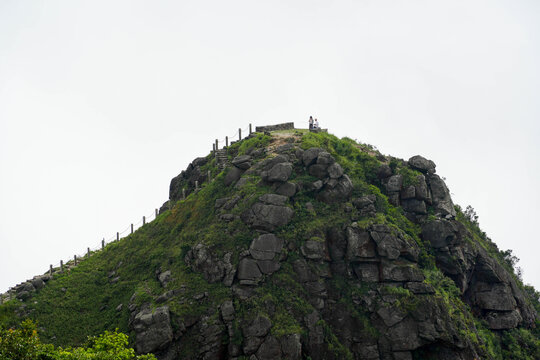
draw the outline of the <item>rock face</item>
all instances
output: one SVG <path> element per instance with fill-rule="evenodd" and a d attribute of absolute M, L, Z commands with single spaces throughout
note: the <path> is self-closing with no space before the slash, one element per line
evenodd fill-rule
<path fill-rule="evenodd" d="M 129 303 L 114 303 L 115 299 L 102 299 L 101 310 L 110 309 L 121 319 L 129 314 L 129 326 L 138 353 L 154 353 L 159 360 L 190 359 L 321 359 L 398 360 L 426 359 L 461 360 L 489 358 L 483 336 L 487 333 L 496 338 L 506 330 L 519 328 L 521 332 L 535 325 L 537 314 L 519 283 L 499 259 L 496 247 L 488 241 L 480 242 L 478 234 L 455 208 L 444 180 L 436 174 L 434 162 L 417 155 L 405 161 L 373 153 L 373 149 L 328 138 L 328 149 L 314 148 L 301 149 L 296 135 L 274 137 L 271 143 L 259 148 L 232 145 L 221 153 L 232 162 L 223 168 L 209 157 L 196 159 L 170 185 L 171 200 L 160 218 L 129 243 L 129 268 L 152 270 L 134 289 L 127 270 L 112 266 L 106 269 L 103 281 L 120 295 L 125 287 L 134 293 Z M 2 301 L 14 300 L 22 305 L 18 311 L 27 316 L 31 313 L 25 303 L 49 285 L 50 277 L 37 277 L 17 286 L 1 297 Z M 201 185 L 209 168 L 216 173 L 212 185 L 194 193 L 195 180 Z M 150 242 L 152 246 L 171 246 L 155 256 L 143 240 Z M 182 189 L 193 194 L 189 201 L 177 202 L 182 196 Z M 266 136 L 255 135 L 252 144 L 269 140 Z M 317 140 L 322 134 L 309 134 Z"/>
<path fill-rule="evenodd" d="M 169 192 L 169 199 L 174 202 L 182 199 L 182 189 L 185 189 L 186 195 L 192 192 L 195 188 L 195 182 L 201 184 L 205 181 L 207 181 L 207 174 L 202 172 L 200 168 L 208 162 L 208 158 L 196 158 L 193 162 L 189 164 L 187 168 L 183 171 L 176 177 L 171 180 Z"/>
<path fill-rule="evenodd" d="M 12 288 L 5 294 L 0 294 L 0 304 L 11 300 L 16 299 L 20 301 L 25 301 L 31 298 L 35 293 L 39 292 L 42 288 L 46 286 L 47 282 L 51 279 L 51 276 L 47 274 L 48 275 L 42 275 L 36 276 L 31 279 L 19 284 Z M 60 271 L 57 268 L 55 272 Z"/>
<path fill-rule="evenodd" d="M 534 323 L 536 315 L 512 276 L 480 246 L 474 246 L 467 240 L 473 237 L 462 224 L 454 220 L 447 220 L 441 219 L 424 224 L 422 231 L 423 238 L 430 243 L 435 253 L 438 267 L 454 281 L 464 295 L 464 298 L 477 313 L 482 314 L 491 329 L 497 330 L 514 328 L 519 325 L 530 326 Z"/>
<path fill-rule="evenodd" d="M 393 174 L 391 168 L 386 165 L 382 165 L 379 169 L 377 174 L 384 186 L 388 197 L 389 203 L 395 206 L 401 206 L 410 220 L 417 223 L 422 223 L 426 220 L 429 206 L 433 206 L 435 216 L 452 219 L 457 215 L 448 188 L 444 182 L 435 172 L 436 166 L 434 162 L 418 155 L 409 159 L 407 163 L 410 169 L 420 172 L 414 179 L 407 179 L 407 185 L 402 174 Z"/>
<path fill-rule="evenodd" d="M 145 309 L 135 315 L 133 322 L 133 328 L 136 333 L 136 350 L 140 353 L 148 353 L 162 350 L 170 344 L 173 339 L 173 333 L 170 321 L 170 315 L 168 306 L 164 306 L 155 309 L 153 312 L 149 309 Z"/>
<path fill-rule="evenodd" d="M 293 217 L 294 211 L 290 208 L 284 205 L 276 205 L 275 201 L 269 203 L 263 201 L 269 198 L 261 197 L 261 201 L 256 203 L 249 209 L 241 215 L 241 219 L 247 224 L 253 228 L 268 231 L 272 231 L 281 226 L 288 224 Z"/>
<path fill-rule="evenodd" d="M 289 130 L 294 129 L 294 124 L 293 122 L 289 122 L 287 123 L 283 123 L 274 125 L 262 126 L 257 126 L 256 128 L 256 132 L 261 132 L 261 133 L 274 131 L 281 130 Z"/>
<path fill-rule="evenodd" d="M 409 166 L 414 169 L 418 170 L 425 174 L 429 173 L 434 175 L 436 166 L 434 162 L 430 160 L 428 160 L 423 157 L 419 155 L 418 155 L 411 157 L 408 161 Z"/>
<path fill-rule="evenodd" d="M 427 176 L 427 180 L 428 184 L 431 191 L 431 195 L 434 207 L 437 215 L 444 216 L 455 217 L 456 213 L 454 207 L 449 191 L 444 182 L 438 175 L 435 174 Z"/>
<path fill-rule="evenodd" d="M 236 271 L 231 263 L 231 253 L 226 253 L 221 259 L 212 253 L 208 248 L 201 244 L 199 244 L 187 252 L 185 259 L 185 263 L 195 271 L 201 272 L 205 278 L 210 283 L 222 282 L 227 286 L 231 286 Z"/>
<path fill-rule="evenodd" d="M 321 201 L 328 203 L 334 203 L 348 200 L 352 194 L 353 186 L 349 177 L 344 172 L 342 168 L 329 153 L 319 148 L 312 148 L 305 151 L 302 155 L 302 162 L 309 174 L 316 177 L 321 180 L 314 183 L 312 187 L 317 191 L 316 197 Z"/>
<path fill-rule="evenodd" d="M 273 234 L 264 234 L 252 240 L 248 254 L 240 260 L 238 267 L 238 272 L 237 277 L 241 285 L 256 285 L 263 277 L 263 275 L 269 275 L 279 270 L 280 268 L 280 257 L 284 242 Z"/>

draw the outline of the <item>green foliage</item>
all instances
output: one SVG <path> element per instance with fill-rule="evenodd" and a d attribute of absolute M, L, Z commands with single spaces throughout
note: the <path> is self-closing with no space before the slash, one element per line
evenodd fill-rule
<path fill-rule="evenodd" d="M 268 317 L 272 322 L 272 334 L 278 338 L 286 335 L 295 334 L 304 334 L 303 326 L 298 322 L 297 318 L 302 318 L 314 309 L 307 301 L 307 295 L 306 290 L 296 279 L 296 275 L 293 270 L 290 262 L 284 262 L 281 270 L 270 278 L 256 289 L 256 295 L 244 301 L 235 301 L 235 307 L 237 316 L 248 320 L 260 315 Z"/>
<path fill-rule="evenodd" d="M 89 337 L 85 347 L 69 348 L 64 349 L 60 348 L 55 349 L 53 345 L 41 343 L 37 332 L 36 325 L 30 320 L 25 320 L 20 324 L 20 328 L 16 329 L 0 330 L 0 360 L 153 360 L 157 359 L 151 354 L 136 356 L 135 351 L 128 347 L 128 336 L 115 330 L 114 332 L 106 331 L 99 336 Z"/>
<path fill-rule="evenodd" d="M 456 220 L 462 223 L 469 231 L 472 235 L 473 239 L 470 240 L 481 246 L 501 265 L 514 277 L 519 286 L 523 287 L 521 276 L 521 269 L 515 266 L 519 260 L 516 256 L 513 255 L 512 250 L 507 250 L 505 251 L 499 250 L 498 246 L 487 236 L 485 232 L 481 230 L 478 220 L 478 216 L 475 211 L 469 204 L 464 212 L 459 205 L 455 205 L 456 215 L 457 213 Z"/>
<path fill-rule="evenodd" d="M 395 295 L 403 297 L 409 297 L 413 296 L 412 292 L 411 291 L 400 286 L 384 286 L 381 290 L 384 294 Z"/>
<path fill-rule="evenodd" d="M 329 351 L 333 352 L 336 359 L 341 359 L 352 360 L 353 356 L 349 349 L 344 346 L 339 340 L 333 332 L 332 328 L 323 320 L 319 320 L 317 325 L 322 326 L 323 330 L 324 337 L 324 341 L 327 346 Z"/>
<path fill-rule="evenodd" d="M 540 359 L 540 341 L 538 334 L 534 334 L 528 329 L 521 328 L 519 329 L 513 329 L 503 332 L 502 337 L 502 358 L 505 359 L 528 360 L 533 360 Z"/>
<path fill-rule="evenodd" d="M 19 329 L 10 329 L 6 330 L 0 329 L 0 360 L 29 360 L 40 359 L 45 349 L 43 350 L 37 334 L 36 327 L 30 319 L 22 322 Z"/>
<path fill-rule="evenodd" d="M 479 321 L 473 317 L 470 308 L 461 300 L 460 291 L 452 280 L 444 275 L 439 269 L 433 270 L 424 270 L 425 281 L 433 286 L 436 292 L 436 298 L 442 302 L 452 322 L 457 329 L 462 338 L 467 341 L 477 349 L 483 357 L 490 359 L 500 359 L 500 345 L 495 334 L 489 330 L 484 322 Z"/>
<path fill-rule="evenodd" d="M 15 316 L 16 310 L 21 304 L 15 299 L 3 303 L 0 306 L 0 328 L 7 328 L 14 327 L 20 322 Z"/>
<path fill-rule="evenodd" d="M 398 169 L 397 173 L 403 176 L 403 187 L 407 187 L 413 185 L 417 185 L 418 183 L 418 176 L 422 174 L 421 173 L 406 166 L 403 166 Z"/>
<path fill-rule="evenodd" d="M 261 148 L 265 147 L 269 144 L 271 140 L 271 136 L 265 135 L 261 133 L 257 133 L 254 137 L 237 142 L 231 145 L 230 147 L 232 151 L 237 151 L 238 155 L 244 155 L 248 149 L 253 148 Z"/>

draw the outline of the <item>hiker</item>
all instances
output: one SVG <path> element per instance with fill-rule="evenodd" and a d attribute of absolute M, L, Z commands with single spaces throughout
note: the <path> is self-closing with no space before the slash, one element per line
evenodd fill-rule
<path fill-rule="evenodd" d="M 313 128 L 314 121 L 312 116 L 310 116 L 309 121 L 309 130 L 312 130 Z"/>
<path fill-rule="evenodd" d="M 315 119 L 314 122 L 313 129 L 319 129 L 319 124 L 318 119 Z"/>

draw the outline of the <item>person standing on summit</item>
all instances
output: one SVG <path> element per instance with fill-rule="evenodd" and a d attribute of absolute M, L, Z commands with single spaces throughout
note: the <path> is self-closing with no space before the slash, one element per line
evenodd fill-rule
<path fill-rule="evenodd" d="M 313 128 L 314 121 L 312 116 L 310 116 L 309 121 L 309 130 L 312 130 Z"/>

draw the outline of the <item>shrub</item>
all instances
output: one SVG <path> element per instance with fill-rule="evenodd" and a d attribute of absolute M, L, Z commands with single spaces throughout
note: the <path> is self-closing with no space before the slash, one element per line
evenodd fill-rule
<path fill-rule="evenodd" d="M 106 331 L 101 335 L 93 337 L 89 337 L 86 347 L 69 348 L 65 349 L 59 348 L 55 349 L 53 345 L 41 343 L 37 333 L 36 325 L 30 320 L 25 320 L 21 324 L 19 329 L 14 329 L 0 330 L 0 360 L 155 360 L 156 358 L 151 354 L 137 356 L 132 348 L 128 348 L 128 336 L 115 330 L 114 332 Z"/>

